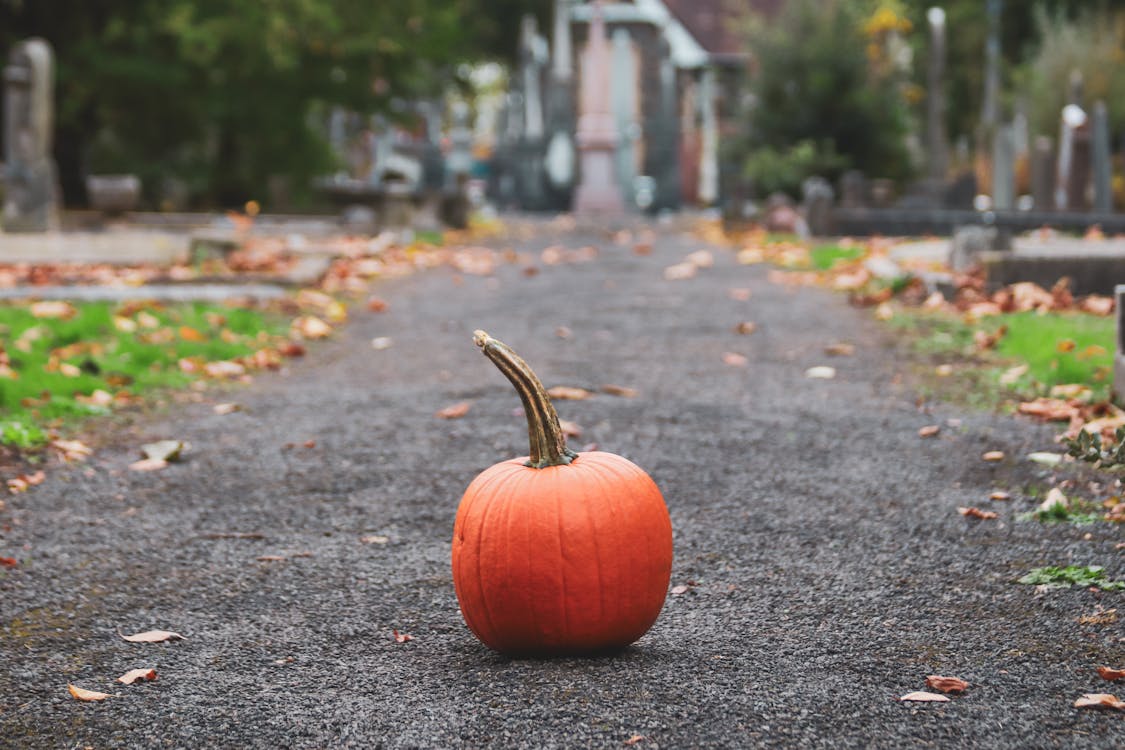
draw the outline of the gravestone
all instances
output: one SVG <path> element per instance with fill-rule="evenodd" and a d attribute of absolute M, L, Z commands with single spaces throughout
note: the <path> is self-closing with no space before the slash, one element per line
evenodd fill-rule
<path fill-rule="evenodd" d="M 933 185 L 939 185 L 944 181 L 948 168 L 948 150 L 945 123 L 945 107 L 944 76 L 946 57 L 945 43 L 946 15 L 941 7 L 933 7 L 928 10 L 927 15 L 931 33 L 927 82 L 927 156 L 929 176 Z"/>
<path fill-rule="evenodd" d="M 639 126 L 636 119 L 636 99 L 637 85 L 632 43 L 628 30 L 619 27 L 613 33 L 611 42 L 612 50 L 612 67 L 610 73 L 611 98 L 618 137 L 616 151 L 617 180 L 624 194 L 624 200 L 629 204 L 634 204 L 633 181 L 637 171 L 635 160 L 635 145 L 639 135 Z"/>
<path fill-rule="evenodd" d="M 548 191 L 548 209 L 569 210 L 576 175 L 577 159 L 574 141 L 574 105 L 571 26 L 571 7 L 574 0 L 555 0 L 554 7 L 551 58 L 551 73 L 546 94 L 547 113 L 545 126 L 548 134 L 544 160 L 544 167 Z"/>
<path fill-rule="evenodd" d="M 1039 136 L 1035 139 L 1033 152 L 1031 158 L 1031 192 L 1034 208 L 1040 211 L 1053 209 L 1054 205 L 1052 185 L 1055 171 L 1053 147 L 1052 139 L 1047 136 Z"/>
<path fill-rule="evenodd" d="M 617 136 L 611 111 L 609 76 L 610 57 L 606 36 L 601 0 L 596 0 L 589 26 L 587 45 L 583 57 L 581 88 L 581 115 L 576 128 L 580 159 L 580 178 L 575 197 L 575 212 L 581 214 L 617 215 L 624 213 L 624 204 L 614 176 L 614 154 L 616 150 Z"/>
<path fill-rule="evenodd" d="M 975 198 L 979 192 L 976 176 L 973 171 L 969 170 L 961 173 L 947 186 L 943 197 L 944 208 L 958 210 L 972 210 Z"/>
<path fill-rule="evenodd" d="M 805 217 L 809 232 L 813 236 L 821 237 L 833 235 L 835 231 L 833 217 L 833 205 L 835 197 L 835 193 L 829 182 L 824 177 L 812 176 L 804 180 L 802 184 L 803 205 Z"/>
<path fill-rule="evenodd" d="M 976 225 L 967 225 L 955 228 L 950 244 L 950 252 L 948 264 L 953 271 L 962 272 L 972 269 L 979 264 L 981 254 L 987 251 L 997 249 L 998 239 L 998 233 L 996 228 Z"/>
<path fill-rule="evenodd" d="M 4 140 L 5 148 L 4 203 L 0 224 L 7 232 L 43 232 L 58 228 L 59 199 L 56 168 L 52 155 L 53 122 L 53 52 L 46 41 L 36 38 L 18 43 L 12 50 L 4 75 L 5 92 L 4 107 Z"/>
<path fill-rule="evenodd" d="M 868 187 L 865 175 L 860 170 L 849 170 L 842 175 L 840 181 L 841 207 L 847 209 L 868 208 Z"/>
<path fill-rule="evenodd" d="M 1055 207 L 1060 210 L 1072 210 L 1077 208 L 1071 199 L 1075 197 L 1073 188 L 1076 180 L 1075 173 L 1081 171 L 1079 155 L 1075 154 L 1078 129 L 1085 127 L 1088 120 L 1086 113 L 1076 104 L 1068 104 L 1062 110 L 1060 118 L 1060 132 L 1055 189 Z"/>
<path fill-rule="evenodd" d="M 1111 139 L 1107 109 L 1104 101 L 1099 100 L 1094 104 L 1092 123 L 1092 163 L 1094 194 L 1094 210 L 1100 213 L 1109 213 L 1112 209 L 1112 184 Z"/>
<path fill-rule="evenodd" d="M 659 106 L 654 117 L 646 123 L 646 142 L 645 171 L 654 178 L 656 184 L 653 210 L 678 208 L 681 201 L 680 185 L 681 181 L 679 154 L 679 133 L 680 119 L 678 109 L 679 100 L 677 90 L 676 71 L 667 41 L 661 38 L 659 81 Z"/>
<path fill-rule="evenodd" d="M 1114 373 L 1113 388 L 1116 402 L 1121 403 L 1125 395 L 1125 285 L 1116 285 L 1114 291 L 1116 306 L 1116 342 L 1114 362 Z"/>
<path fill-rule="evenodd" d="M 1011 125 L 1004 125 L 996 129 L 993 142 L 992 187 L 993 209 L 998 210 L 1013 210 L 1015 203 L 1015 146 L 1013 140 L 1013 129 Z"/>

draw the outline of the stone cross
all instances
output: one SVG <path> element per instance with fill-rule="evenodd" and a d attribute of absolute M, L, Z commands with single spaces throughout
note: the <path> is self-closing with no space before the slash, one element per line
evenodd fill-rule
<path fill-rule="evenodd" d="M 926 12 L 931 32 L 928 71 L 927 126 L 927 138 L 929 177 L 938 185 L 945 179 L 948 168 L 948 153 L 945 123 L 946 105 L 944 86 L 944 74 L 946 59 L 945 33 L 946 29 L 946 14 L 941 7 L 932 7 Z"/>
<path fill-rule="evenodd" d="M 610 107 L 609 70 L 610 58 L 600 0 L 595 0 L 588 30 L 588 41 L 583 57 L 581 85 L 581 114 L 577 127 L 577 139 L 580 157 L 580 178 L 575 197 L 575 212 L 579 214 L 617 215 L 623 213 L 624 205 L 619 187 L 615 179 L 613 158 L 617 142 L 617 136 Z"/>
<path fill-rule="evenodd" d="M 4 70 L 5 98 L 4 104 L 5 194 L 0 226 L 7 232 L 42 232 L 58 229 L 59 199 L 56 168 L 52 155 L 53 127 L 53 52 L 45 40 L 34 38 L 17 44 L 11 52 L 8 65 Z"/>
<path fill-rule="evenodd" d="M 1112 209 L 1112 171 L 1110 133 L 1107 109 L 1105 102 L 1100 100 L 1094 103 L 1092 123 L 1092 165 L 1094 189 L 1094 211 L 1101 213 L 1109 213 Z"/>

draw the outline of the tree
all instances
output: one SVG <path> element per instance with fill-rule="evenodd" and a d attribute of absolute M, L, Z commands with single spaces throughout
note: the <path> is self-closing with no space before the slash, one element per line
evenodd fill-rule
<path fill-rule="evenodd" d="M 57 157 L 65 193 L 71 201 L 82 194 L 82 176 L 94 170 L 132 171 L 140 174 L 151 191 L 165 176 L 185 179 L 200 202 L 231 205 L 259 196 L 270 175 L 285 175 L 299 185 L 332 167 L 332 156 L 319 133 L 309 125 L 311 116 L 335 103 L 359 112 L 390 112 L 393 99 L 437 94 L 456 80 L 458 63 L 485 57 L 514 57 L 520 14 L 531 11 L 545 16 L 548 0 L 499 0 L 499 6 L 486 0 L 185 0 L 83 0 L 0 0 L 0 45 L 6 48 L 22 37 L 41 36 L 53 44 L 57 59 Z"/>

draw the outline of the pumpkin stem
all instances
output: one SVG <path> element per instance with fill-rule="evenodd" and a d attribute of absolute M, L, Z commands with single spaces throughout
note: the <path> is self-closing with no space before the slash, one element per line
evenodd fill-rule
<path fill-rule="evenodd" d="M 555 409 L 542 383 L 524 360 L 505 344 L 491 337 L 484 330 L 475 330 L 474 342 L 512 384 L 521 398 L 528 424 L 529 444 L 529 460 L 526 465 L 535 468 L 569 464 L 578 457 L 577 453 L 569 449 Z"/>

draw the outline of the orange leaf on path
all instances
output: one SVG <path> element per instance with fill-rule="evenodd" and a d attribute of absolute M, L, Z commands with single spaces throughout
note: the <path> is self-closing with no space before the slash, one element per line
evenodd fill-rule
<path fill-rule="evenodd" d="M 939 433 L 941 428 L 940 425 L 928 425 L 919 429 L 918 432 L 919 437 L 926 438 L 935 436 Z"/>
<path fill-rule="evenodd" d="M 954 692 L 957 693 L 962 692 L 969 687 L 969 683 L 961 678 L 935 675 L 929 675 L 926 680 L 926 686 L 940 691 L 946 693 Z"/>
<path fill-rule="evenodd" d="M 389 306 L 387 302 L 377 297 L 373 297 L 367 301 L 367 309 L 372 312 L 383 312 L 387 310 Z"/>
<path fill-rule="evenodd" d="M 985 520 L 989 520 L 997 518 L 998 514 L 992 511 L 985 511 L 975 507 L 966 507 L 962 506 L 958 508 L 958 512 L 963 516 Z"/>
<path fill-rule="evenodd" d="M 20 566 L 17 559 L 13 557 L 0 557 L 0 566 L 12 568 Z"/>
<path fill-rule="evenodd" d="M 1105 680 L 1111 681 L 1125 678 L 1125 669 L 1117 669 L 1105 666 L 1098 666 L 1097 669 L 1098 674 Z"/>
<path fill-rule="evenodd" d="M 548 395 L 553 399 L 564 400 L 583 400 L 589 398 L 592 394 L 587 390 L 582 388 L 566 386 L 555 386 L 547 390 Z"/>
<path fill-rule="evenodd" d="M 186 637 L 175 632 L 163 630 L 151 630 L 130 635 L 124 635 L 119 633 L 124 640 L 136 643 L 155 643 L 173 640 L 180 640 Z"/>
<path fill-rule="evenodd" d="M 117 681 L 127 685 L 132 684 L 137 681 L 148 681 L 157 679 L 157 674 L 154 668 L 140 668 L 128 671 L 117 679 Z"/>
<path fill-rule="evenodd" d="M 84 689 L 68 683 L 68 689 L 71 695 L 77 700 L 89 702 L 98 701 L 102 701 L 112 696 L 106 693 Z"/>
<path fill-rule="evenodd" d="M 471 407 L 471 402 L 467 401 L 462 401 L 446 407 L 435 413 L 436 416 L 443 419 L 457 419 L 465 416 L 469 411 Z"/>
<path fill-rule="evenodd" d="M 732 299 L 738 301 L 748 301 L 751 297 L 751 290 L 747 288 L 732 288 L 728 290 L 728 296 Z"/>
<path fill-rule="evenodd" d="M 156 471 L 164 468 L 168 466 L 168 462 L 162 459 L 154 458 L 145 458 L 129 464 L 129 469 L 133 471 L 144 472 Z"/>
<path fill-rule="evenodd" d="M 727 365 L 737 367 L 744 367 L 748 365 L 748 358 L 740 354 L 732 352 L 725 352 L 722 356 L 722 361 Z"/>
<path fill-rule="evenodd" d="M 1004 460 L 1005 455 L 1003 451 L 989 451 L 981 455 L 983 460 L 989 462 L 996 462 Z"/>
<path fill-rule="evenodd" d="M 405 633 L 401 633 L 396 629 L 392 630 L 392 631 L 395 642 L 402 644 L 414 640 L 413 636 Z"/>
<path fill-rule="evenodd" d="M 1111 694 L 1095 693 L 1093 694 L 1085 694 L 1075 701 L 1074 707 L 1079 708 L 1088 707 L 1103 708 L 1125 709 L 1125 702 Z"/>
<path fill-rule="evenodd" d="M 1006 501 L 1011 499 L 1010 493 L 1001 490 L 998 490 L 993 492 L 989 495 L 989 499 L 995 501 Z"/>
<path fill-rule="evenodd" d="M 67 301 L 60 301 L 46 300 L 33 303 L 29 306 L 29 310 L 32 315 L 37 318 L 49 318 L 68 319 L 77 314 L 77 309 Z"/>
<path fill-rule="evenodd" d="M 642 735 L 633 735 L 622 743 L 627 746 L 632 746 L 644 741 L 646 737 Z"/>
<path fill-rule="evenodd" d="M 921 691 L 917 691 L 906 694 L 898 699 L 901 701 L 928 702 L 949 702 L 950 700 L 947 696 L 935 693 Z"/>
<path fill-rule="evenodd" d="M 581 437 L 583 431 L 581 426 L 574 422 L 567 420 L 560 419 L 560 426 L 566 437 L 576 438 Z"/>
<path fill-rule="evenodd" d="M 203 342 L 207 340 L 207 337 L 202 333 L 196 329 L 188 326 L 181 326 L 178 331 L 180 338 L 186 341 L 197 342 Z"/>
<path fill-rule="evenodd" d="M 756 323 L 752 321 L 744 321 L 737 324 L 734 329 L 737 334 L 748 335 L 755 333 L 758 327 Z"/>

